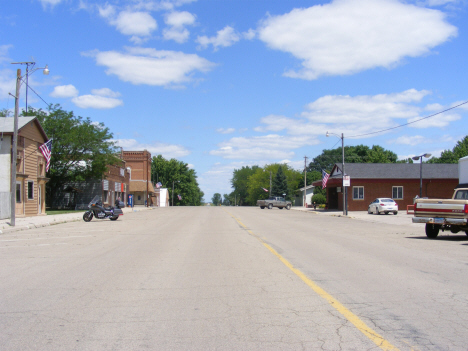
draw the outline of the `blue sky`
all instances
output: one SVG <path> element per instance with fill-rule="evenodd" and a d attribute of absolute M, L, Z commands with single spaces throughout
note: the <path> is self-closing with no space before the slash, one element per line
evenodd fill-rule
<path fill-rule="evenodd" d="M 450 149 L 467 134 L 468 104 L 428 119 L 383 133 L 360 136 L 417 120 L 467 100 L 468 3 L 455 0 L 336 0 L 332 1 L 276 0 L 194 0 L 133 1 L 115 0 L 102 1 L 80 0 L 16 0 L 3 2 L 0 14 L 0 108 L 14 109 L 14 100 L 8 93 L 14 93 L 16 69 L 25 67 L 10 64 L 14 62 L 35 60 L 37 67 L 49 66 L 50 75 L 44 77 L 40 70 L 30 75 L 29 85 L 48 103 L 59 104 L 66 110 L 106 125 L 124 150 L 149 150 L 152 154 L 182 160 L 195 169 L 207 202 L 215 192 L 229 193 L 232 171 L 245 165 L 260 165 L 281 162 L 302 170 L 305 156 L 313 158 L 326 149 L 339 147 L 340 139 L 324 137 L 327 131 L 345 135 L 345 145 L 380 145 L 395 152 L 401 158 L 428 153 L 438 156 L 444 149 Z M 30 90 L 27 103 L 37 108 L 46 108 L 46 104 Z M 19 105 L 24 106 L 24 86 Z"/>

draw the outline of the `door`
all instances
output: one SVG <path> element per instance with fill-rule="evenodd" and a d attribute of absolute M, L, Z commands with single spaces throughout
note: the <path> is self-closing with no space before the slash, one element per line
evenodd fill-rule
<path fill-rule="evenodd" d="M 15 216 L 22 215 L 24 215 L 24 210 L 23 191 L 23 184 L 21 181 L 17 181 L 16 184 L 16 192 L 15 211 Z"/>

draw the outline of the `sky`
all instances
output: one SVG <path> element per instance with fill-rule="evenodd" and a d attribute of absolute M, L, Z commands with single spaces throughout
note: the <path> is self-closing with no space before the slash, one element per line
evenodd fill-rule
<path fill-rule="evenodd" d="M 468 104 L 422 119 L 467 101 L 468 51 L 468 3 L 463 0 L 334 0 L 330 1 L 280 0 L 106 0 L 16 0 L 3 2 L 0 13 L 0 109 L 14 110 L 16 70 L 21 69 L 24 76 L 26 66 L 10 63 L 35 61 L 35 68 L 49 67 L 50 74 L 45 76 L 40 68 L 29 75 L 28 105 L 45 110 L 49 104 L 60 104 L 63 109 L 109 127 L 118 146 L 128 151 L 147 149 L 152 154 L 184 161 L 195 170 L 206 201 L 210 201 L 214 193 L 230 193 L 233 170 L 246 166 L 283 163 L 302 171 L 305 157 L 310 161 L 324 150 L 342 146 L 339 136 L 344 135 L 344 145 L 379 145 L 394 152 L 402 159 L 427 153 L 438 156 L 468 134 Z M 25 84 L 20 91 L 20 109 L 25 107 Z"/>

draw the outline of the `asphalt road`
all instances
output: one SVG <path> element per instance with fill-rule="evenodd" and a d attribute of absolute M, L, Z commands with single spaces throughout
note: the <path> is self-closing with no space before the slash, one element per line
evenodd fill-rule
<path fill-rule="evenodd" d="M 426 239 L 422 226 L 381 223 L 343 217 L 324 216 L 306 212 L 235 207 L 176 207 L 126 214 L 117 221 L 74 222 L 0 235 L 0 350 L 368 350 L 373 349 L 430 350 L 467 350 L 468 265 L 466 235 L 440 235 L 437 240 Z"/>

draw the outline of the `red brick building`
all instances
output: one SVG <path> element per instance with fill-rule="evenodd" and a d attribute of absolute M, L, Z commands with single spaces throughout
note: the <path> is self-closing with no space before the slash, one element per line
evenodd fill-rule
<path fill-rule="evenodd" d="M 151 182 L 151 153 L 146 150 L 143 151 L 122 151 L 122 158 L 126 163 L 127 169 L 130 169 L 130 184 L 128 194 L 132 194 L 134 197 L 134 205 L 146 205 L 146 201 L 148 200 L 148 207 L 153 205 L 155 193 L 154 188 Z"/>
<path fill-rule="evenodd" d="M 126 162 L 122 160 L 118 164 L 114 165 L 107 165 L 108 170 L 103 176 L 102 185 L 103 189 L 102 202 L 109 205 L 114 205 L 116 199 L 120 198 L 121 201 L 125 203 L 126 201 L 127 194 L 129 190 L 130 178 L 130 173 L 126 167 Z"/>
<path fill-rule="evenodd" d="M 365 163 L 345 163 L 345 175 L 350 176 L 350 186 L 346 188 L 348 211 L 366 211 L 370 202 L 379 197 L 393 198 L 398 204 L 401 211 L 406 210 L 407 205 L 413 205 L 413 199 L 420 194 L 420 164 L 388 163 L 383 164 Z M 458 183 L 458 164 L 427 164 L 423 163 L 422 168 L 422 196 L 432 198 L 451 198 L 454 190 Z M 335 164 L 332 170 L 326 186 L 328 208 L 342 210 L 343 206 L 342 179 L 341 164 Z M 314 186 L 322 186 L 322 180 L 313 183 Z"/>

